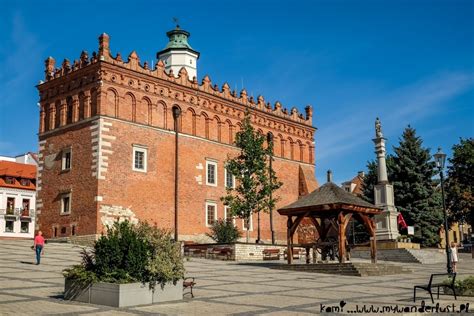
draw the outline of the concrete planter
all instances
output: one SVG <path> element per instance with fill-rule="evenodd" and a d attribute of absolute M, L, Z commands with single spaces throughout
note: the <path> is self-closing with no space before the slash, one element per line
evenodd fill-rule
<path fill-rule="evenodd" d="M 75 280 L 65 279 L 64 299 L 94 304 L 116 307 L 124 307 L 142 305 L 172 301 L 183 300 L 183 281 L 179 280 L 176 284 L 168 283 L 162 288 L 158 284 L 154 291 L 150 289 L 148 284 L 136 283 L 123 284 L 105 283 L 98 283 L 88 284 Z"/>

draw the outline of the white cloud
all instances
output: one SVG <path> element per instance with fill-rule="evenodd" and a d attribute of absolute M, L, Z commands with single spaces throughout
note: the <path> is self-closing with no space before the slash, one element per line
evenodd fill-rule
<path fill-rule="evenodd" d="M 405 125 L 413 123 L 440 112 L 447 101 L 473 87 L 474 83 L 474 75 L 465 73 L 446 73 L 435 75 L 394 91 L 381 91 L 374 93 L 366 100 L 354 103 L 339 110 L 337 121 L 331 120 L 334 122 L 321 121 L 316 139 L 318 161 L 331 160 L 341 155 L 349 157 L 351 152 L 354 148 L 370 141 L 375 136 L 374 123 L 376 116 L 381 118 L 384 134 L 387 135 L 399 129 L 400 125 Z"/>

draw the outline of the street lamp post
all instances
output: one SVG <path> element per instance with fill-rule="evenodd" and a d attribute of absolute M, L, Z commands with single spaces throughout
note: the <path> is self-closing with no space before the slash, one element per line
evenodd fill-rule
<path fill-rule="evenodd" d="M 175 194 L 174 198 L 175 206 L 174 204 L 175 209 L 174 216 L 174 236 L 175 242 L 178 242 L 178 129 L 178 119 L 181 114 L 181 109 L 177 106 L 173 106 L 172 111 L 173 118 L 174 120 L 175 142 Z"/>
<path fill-rule="evenodd" d="M 269 210 L 270 218 L 270 224 L 271 236 L 272 244 L 275 244 L 275 236 L 273 226 L 273 215 L 272 208 L 271 205 Z M 270 185 L 272 185 L 272 168 L 273 152 L 273 148 L 271 148 L 270 155 L 269 163 L 270 177 Z M 269 146 L 274 144 L 273 143 L 273 135 L 270 131 L 267 134 L 267 142 Z M 270 190 L 270 201 L 272 198 L 272 190 Z"/>
<path fill-rule="evenodd" d="M 440 147 L 438 148 L 438 152 L 434 155 L 434 159 L 439 171 L 440 177 L 440 181 L 442 196 L 442 200 L 444 220 L 445 240 L 445 244 L 447 260 L 447 271 L 450 275 L 453 271 L 452 272 L 451 258 L 449 240 L 447 215 L 445 202 L 444 185 L 444 180 L 443 171 L 445 163 L 446 157 L 447 155 L 442 152 Z"/>

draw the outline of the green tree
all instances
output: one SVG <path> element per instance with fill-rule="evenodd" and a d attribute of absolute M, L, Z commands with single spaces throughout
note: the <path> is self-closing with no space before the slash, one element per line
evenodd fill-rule
<path fill-rule="evenodd" d="M 277 190 L 282 184 L 277 178 L 273 170 L 270 172 L 268 165 L 269 154 L 271 153 L 273 144 L 268 144 L 268 146 L 264 146 L 266 137 L 256 132 L 251 124 L 250 117 L 248 110 L 242 122 L 242 130 L 237 133 L 236 138 L 235 145 L 240 149 L 240 153 L 236 157 L 227 159 L 226 166 L 228 171 L 235 176 L 236 182 L 235 188 L 227 188 L 226 196 L 221 198 L 225 205 L 229 206 L 231 211 L 232 215 L 243 219 L 246 223 L 246 227 L 249 227 L 249 220 L 252 214 L 262 211 L 267 211 L 271 208 L 273 209 L 277 200 L 274 194 L 270 194 Z M 247 231 L 247 242 L 248 240 L 248 229 Z"/>
<path fill-rule="evenodd" d="M 362 188 L 362 198 L 368 202 L 374 204 L 374 188 L 378 181 L 377 178 L 377 164 L 376 162 L 372 160 L 367 162 L 367 171 L 363 179 Z"/>
<path fill-rule="evenodd" d="M 437 191 L 436 193 L 433 178 L 436 173 L 434 162 L 432 161 L 429 149 L 422 147 L 422 141 L 420 137 L 416 135 L 416 130 L 409 126 L 404 131 L 398 147 L 394 147 L 394 153 L 390 167 L 389 179 L 392 183 L 394 187 L 395 203 L 398 211 L 402 213 L 408 225 L 413 225 L 417 227 L 415 237 L 415 241 L 419 242 L 424 246 L 435 246 L 439 241 L 439 230 L 442 223 L 442 213 L 441 200 Z"/>
<path fill-rule="evenodd" d="M 449 213 L 450 221 L 455 221 L 463 223 L 468 223 L 474 228 L 474 215 L 472 211 L 474 207 L 474 138 L 461 139 L 459 144 L 455 144 L 452 148 L 453 152 L 453 156 L 449 159 L 448 176 L 446 186 L 446 200 Z"/>
<path fill-rule="evenodd" d="M 208 236 L 218 243 L 233 243 L 237 241 L 241 236 L 239 229 L 235 226 L 232 220 L 219 219 L 214 222 L 210 229 L 211 229 L 211 233 L 206 235 Z"/>

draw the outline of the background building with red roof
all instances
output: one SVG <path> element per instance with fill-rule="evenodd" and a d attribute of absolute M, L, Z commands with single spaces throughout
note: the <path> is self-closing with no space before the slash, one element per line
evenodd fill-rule
<path fill-rule="evenodd" d="M 34 236 L 36 212 L 35 213 L 36 203 L 36 174 L 37 170 L 36 155 L 32 153 L 29 153 L 15 157 L 8 157 L 0 156 L 0 237 L 17 237 L 30 238 Z"/>

